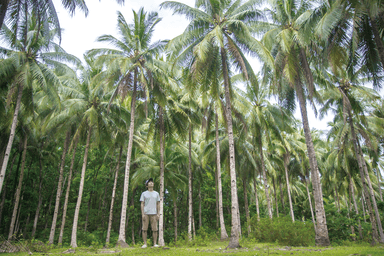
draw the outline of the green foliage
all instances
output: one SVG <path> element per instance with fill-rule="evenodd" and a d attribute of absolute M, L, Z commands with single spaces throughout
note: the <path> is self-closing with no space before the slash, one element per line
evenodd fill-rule
<path fill-rule="evenodd" d="M 271 218 L 262 218 L 258 221 L 255 215 L 251 220 L 251 231 L 250 238 L 255 238 L 257 241 L 262 242 L 276 243 L 280 245 L 301 246 L 307 246 L 314 245 L 315 237 L 314 228 L 311 221 L 307 222 L 297 221 L 293 222 L 289 217 L 284 217 L 269 219 Z"/>

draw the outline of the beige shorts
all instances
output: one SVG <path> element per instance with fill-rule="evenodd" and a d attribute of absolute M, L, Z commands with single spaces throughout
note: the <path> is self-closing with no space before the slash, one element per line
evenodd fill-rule
<path fill-rule="evenodd" d="M 151 223 L 151 227 L 152 231 L 158 231 L 157 224 L 157 215 L 144 215 L 142 230 L 146 231 L 147 229 L 148 231 L 148 225 L 150 221 Z"/>

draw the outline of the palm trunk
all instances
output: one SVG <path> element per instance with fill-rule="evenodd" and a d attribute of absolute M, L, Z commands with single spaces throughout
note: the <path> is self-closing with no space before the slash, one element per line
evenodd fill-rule
<path fill-rule="evenodd" d="M 177 195 L 175 199 L 174 197 L 174 203 L 173 201 L 174 205 L 174 241 L 176 244 L 177 240 L 177 230 L 178 226 L 177 221 L 177 212 L 178 214 L 177 207 Z"/>
<path fill-rule="evenodd" d="M 279 216 L 279 214 L 278 203 L 276 189 L 274 177 L 272 175 L 272 180 L 273 186 L 274 196 L 276 208 L 276 212 L 278 218 Z"/>
<path fill-rule="evenodd" d="M 68 176 L 68 181 L 63 209 L 62 221 L 60 230 L 58 244 L 61 245 L 62 243 L 64 230 L 65 226 L 68 204 L 70 189 L 72 180 L 72 176 L 75 158 L 76 154 L 78 139 L 76 136 L 74 144 L 72 157 L 71 161 L 70 168 Z"/>
<path fill-rule="evenodd" d="M 293 223 L 295 220 L 294 215 L 292 202 L 290 188 L 289 180 L 288 175 L 288 167 L 289 157 L 290 159 L 289 153 L 284 155 L 284 165 L 286 181 L 288 197 L 290 209 L 290 213 Z"/>
<path fill-rule="evenodd" d="M 198 193 L 199 201 L 199 229 L 203 228 L 202 227 L 202 202 L 201 189 L 201 185 L 199 182 L 199 189 Z"/>
<path fill-rule="evenodd" d="M 313 210 L 313 208 L 311 200 L 311 196 L 309 191 L 308 182 L 305 176 L 304 175 L 304 180 L 306 187 L 308 198 L 309 203 L 310 207 L 311 214 L 312 220 L 314 227 L 315 233 L 316 231 L 316 222 Z"/>
<path fill-rule="evenodd" d="M 338 212 L 340 212 L 341 208 L 340 210 L 340 203 L 337 187 L 337 186 L 336 184 L 335 191 L 336 202 L 337 201 Z"/>
<path fill-rule="evenodd" d="M 32 236 L 32 240 L 35 236 L 35 233 L 37 228 L 37 224 L 39 216 L 42 203 L 42 193 L 43 175 L 43 168 L 41 160 L 41 157 L 39 157 L 40 172 L 39 173 L 39 194 L 38 204 L 36 209 L 34 221 L 33 228 L 31 236 Z"/>
<path fill-rule="evenodd" d="M 365 178 L 363 165 L 364 159 L 359 149 L 359 145 L 355 131 L 351 111 L 348 111 L 349 121 L 350 126 L 353 145 L 357 160 L 360 174 L 361 181 L 363 186 L 363 194 L 365 197 L 369 212 L 371 224 L 372 224 L 372 244 L 376 244 L 376 243 L 379 239 L 379 235 L 377 229 L 377 224 L 373 211 L 370 199 L 369 198 L 369 194 L 366 183 Z"/>
<path fill-rule="evenodd" d="M 315 241 L 317 245 L 322 246 L 326 246 L 330 245 L 325 213 L 323 201 L 323 196 L 320 179 L 316 157 L 310 129 L 309 125 L 307 112 L 306 103 L 304 96 L 303 89 L 301 83 L 297 82 L 296 85 L 296 90 L 299 101 L 302 119 L 305 136 L 306 143 L 311 172 L 313 189 L 313 193 L 315 201 L 316 217 L 316 224 L 317 222 Z"/>
<path fill-rule="evenodd" d="M 377 183 L 379 191 L 380 201 L 383 201 L 383 199 L 381 185 L 381 177 L 380 170 L 379 167 L 376 171 L 376 175 L 378 184 Z"/>
<path fill-rule="evenodd" d="M 365 191 L 362 191 L 362 195 L 361 200 L 363 211 L 363 217 L 365 224 L 367 222 L 366 219 L 366 215 L 365 214 L 366 212 L 365 207 L 364 192 Z"/>
<path fill-rule="evenodd" d="M 279 176 L 279 181 L 278 179 L 280 194 L 280 198 L 282 206 L 282 212 L 285 216 L 285 211 L 284 196 L 282 186 L 281 176 Z"/>
<path fill-rule="evenodd" d="M 12 216 L 11 221 L 9 233 L 8 238 L 8 240 L 11 240 L 13 236 L 14 232 L 16 218 L 17 216 L 20 199 L 21 191 L 23 180 L 25 164 L 26 159 L 27 145 L 27 135 L 25 135 L 24 142 L 24 147 L 22 157 L 22 163 L 20 173 L 18 186 L 16 192 L 15 198 L 15 202 Z"/>
<path fill-rule="evenodd" d="M 107 233 L 106 242 L 107 246 L 109 245 L 110 241 L 110 236 L 112 225 L 113 215 L 113 211 L 115 199 L 117 182 L 118 178 L 118 174 L 120 166 L 121 159 L 123 148 L 122 146 L 121 146 L 118 160 L 115 173 L 113 189 L 112 188 L 112 193 L 110 209 L 109 216 L 108 226 Z"/>
<path fill-rule="evenodd" d="M 15 134 L 18 120 L 18 116 L 20 108 L 21 103 L 21 99 L 24 85 L 22 83 L 19 88 L 18 95 L 15 108 L 13 119 L 11 127 L 11 130 L 7 147 L 5 152 L 1 170 L 0 175 L 0 194 L 2 191 L 3 183 L 7 167 L 8 162 L 10 155 Z"/>
<path fill-rule="evenodd" d="M 262 168 L 263 180 L 265 192 L 267 204 L 268 214 L 270 216 L 268 217 L 272 219 L 272 212 L 270 198 L 268 188 L 268 183 L 266 174 L 266 170 L 264 158 L 262 146 L 262 142 L 261 135 L 259 135 L 259 148 L 261 163 Z"/>
<path fill-rule="evenodd" d="M 349 181 L 349 185 L 350 193 L 352 198 L 354 209 L 357 215 L 359 215 L 359 213 L 355 196 L 354 187 L 353 188 L 352 178 L 349 172 L 348 173 Z M 363 239 L 362 230 L 360 219 L 358 219 L 358 223 L 359 235 L 361 240 Z"/>
<path fill-rule="evenodd" d="M 256 208 L 258 222 L 260 219 L 259 203 L 257 191 L 256 177 L 254 177 L 253 182 L 254 180 L 254 186 L 255 196 L 255 200 Z"/>
<path fill-rule="evenodd" d="M 221 176 L 221 167 L 220 146 L 219 135 L 218 126 L 218 122 L 217 107 L 215 107 L 215 124 L 216 144 L 216 165 L 217 183 L 218 205 L 219 219 L 220 223 L 221 239 L 222 241 L 228 238 L 228 234 L 227 234 L 225 225 L 224 221 L 223 208 L 222 187 Z"/>
<path fill-rule="evenodd" d="M 192 239 L 192 216 L 193 212 L 192 205 L 193 204 L 192 199 L 192 177 L 191 158 L 191 148 L 192 140 L 192 126 L 190 122 L 189 127 L 189 135 L 188 154 L 188 171 L 189 175 L 188 190 L 189 191 L 188 198 L 188 205 L 189 203 L 188 210 L 188 238 L 190 242 Z"/>
<path fill-rule="evenodd" d="M 164 146 L 165 141 L 164 134 L 164 125 L 163 114 L 163 110 L 161 106 L 159 106 L 160 124 L 160 134 L 159 132 L 160 138 L 160 209 L 159 230 L 159 239 L 158 243 L 161 247 L 165 245 L 164 238 L 164 150 L 165 144 Z"/>
<path fill-rule="evenodd" d="M 121 216 L 119 232 L 119 235 L 117 243 L 118 246 L 127 247 L 129 246 L 126 242 L 125 228 L 126 224 L 127 206 L 129 183 L 130 168 L 132 151 L 133 143 L 134 128 L 135 120 L 135 107 L 136 103 L 137 81 L 137 67 L 134 72 L 134 81 L 132 97 L 131 104 L 131 115 L 130 120 L 129 139 L 127 153 L 125 169 L 124 184 L 124 188 L 122 204 Z"/>
<path fill-rule="evenodd" d="M 248 204 L 247 189 L 247 181 L 244 177 L 243 181 L 243 185 L 244 197 L 245 208 L 247 224 L 247 228 L 248 236 L 249 236 L 251 232 L 250 221 L 250 216 Z"/>
<path fill-rule="evenodd" d="M 227 248 L 236 248 L 240 247 L 239 240 L 239 226 L 237 214 L 239 205 L 238 206 L 237 185 L 236 171 L 235 160 L 235 150 L 233 133 L 232 120 L 232 115 L 230 95 L 229 81 L 229 77 L 227 63 L 227 58 L 226 53 L 224 48 L 222 46 L 221 50 L 221 54 L 225 91 L 226 113 L 227 128 L 229 147 L 229 163 L 231 186 L 231 220 L 231 235 L 229 244 Z"/>
<path fill-rule="evenodd" d="M 367 181 L 370 194 L 374 210 L 376 217 L 378 227 L 379 235 L 379 241 L 380 243 L 384 243 L 384 235 L 380 217 L 380 213 L 378 209 L 374 192 L 371 181 L 369 175 L 367 167 L 365 161 L 363 157 L 363 153 L 358 141 L 357 142 L 360 153 L 361 159 L 363 164 L 363 168 L 365 172 L 366 179 Z"/>
<path fill-rule="evenodd" d="M 55 208 L 52 223 L 49 239 L 48 243 L 49 245 L 53 244 L 56 227 L 56 224 L 58 215 L 60 200 L 62 188 L 63 174 L 65 163 L 65 159 L 69 142 L 70 138 L 70 130 L 67 132 L 62 155 L 59 175 L 59 179 L 56 196 Z"/>
<path fill-rule="evenodd" d="M 1 224 L 3 213 L 5 202 L 6 196 L 6 192 L 7 190 L 5 185 L 4 189 L 1 194 L 2 194 L 2 199 L 0 205 L 0 227 L 1 225 Z M 5 184 L 7 184 L 8 181 L 11 176 L 12 171 L 15 160 L 17 156 L 15 153 L 11 163 L 10 170 L 6 176 L 5 180 Z"/>
<path fill-rule="evenodd" d="M 72 231 L 71 242 L 70 246 L 73 248 L 77 248 L 77 233 L 78 221 L 81 203 L 83 192 L 85 176 L 85 170 L 86 172 L 88 154 L 92 129 L 91 126 L 88 131 L 88 132 L 85 151 L 84 156 L 82 169 L 80 183 L 79 188 L 79 192 L 76 206 L 74 216 L 73 226 Z"/>

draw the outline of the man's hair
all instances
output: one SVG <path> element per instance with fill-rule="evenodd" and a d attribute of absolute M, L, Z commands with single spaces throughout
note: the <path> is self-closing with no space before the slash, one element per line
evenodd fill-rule
<path fill-rule="evenodd" d="M 152 181 L 153 183 L 153 178 L 148 178 L 150 179 L 146 180 L 145 185 L 147 187 L 149 182 Z"/>

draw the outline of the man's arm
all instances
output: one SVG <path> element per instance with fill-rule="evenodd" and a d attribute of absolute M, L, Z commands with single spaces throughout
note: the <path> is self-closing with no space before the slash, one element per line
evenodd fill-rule
<path fill-rule="evenodd" d="M 144 219 L 145 214 L 144 213 L 144 201 L 142 201 L 141 204 L 141 208 L 142 218 Z"/>
<path fill-rule="evenodd" d="M 157 201 L 157 216 L 159 220 L 160 217 L 160 201 Z"/>

